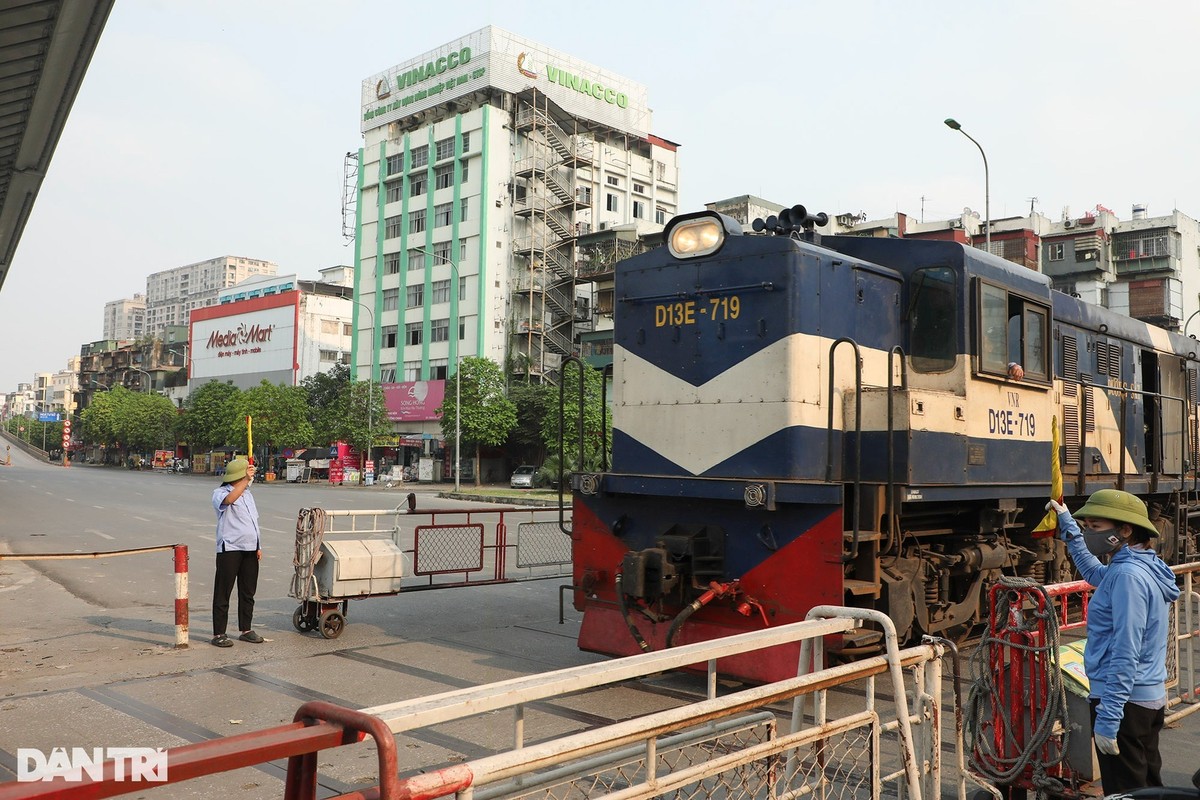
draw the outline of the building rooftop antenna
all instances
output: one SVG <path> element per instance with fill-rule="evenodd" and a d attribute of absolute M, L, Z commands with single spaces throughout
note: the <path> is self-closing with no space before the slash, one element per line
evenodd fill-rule
<path fill-rule="evenodd" d="M 1035 196 L 1027 198 L 1030 203 L 1030 211 L 1029 213 L 1031 217 L 1034 213 L 1035 209 L 1035 205 L 1039 199 Z"/>

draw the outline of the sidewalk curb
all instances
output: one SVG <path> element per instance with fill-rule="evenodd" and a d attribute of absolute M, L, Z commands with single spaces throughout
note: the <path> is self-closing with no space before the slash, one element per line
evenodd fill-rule
<path fill-rule="evenodd" d="M 464 501 L 487 502 L 502 505 L 532 506 L 539 507 L 558 507 L 557 498 L 530 498 L 495 495 L 472 494 L 450 491 L 437 492 L 439 498 L 459 500 Z M 564 495 L 564 504 L 570 508 L 570 495 Z"/>

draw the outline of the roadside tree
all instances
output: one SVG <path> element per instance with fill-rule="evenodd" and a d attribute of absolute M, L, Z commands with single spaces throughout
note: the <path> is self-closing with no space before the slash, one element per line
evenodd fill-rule
<path fill-rule="evenodd" d="M 235 443 L 240 440 L 236 436 L 238 429 L 237 398 L 241 391 L 230 382 L 211 381 L 194 390 L 185 401 L 183 414 L 179 420 L 180 437 L 190 445 L 193 453 L 198 453 L 212 448 Z M 243 423 L 240 442 L 245 442 Z"/>
<path fill-rule="evenodd" d="M 309 419 L 308 393 L 304 388 L 274 385 L 263 379 L 259 385 L 240 392 L 233 402 L 238 419 L 242 421 L 241 440 L 234 440 L 239 446 L 246 443 L 244 424 L 245 416 L 251 416 L 253 421 L 253 438 L 257 451 L 266 453 L 266 463 L 270 463 L 270 453 L 277 452 L 284 447 L 307 446 L 313 441 L 313 429 Z"/>
<path fill-rule="evenodd" d="M 469 357 L 461 360 L 460 371 L 447 381 L 443 403 L 439 408 L 443 438 L 453 447 L 457 420 L 461 412 L 461 422 L 458 426 L 461 430 L 462 443 L 459 447 L 468 446 L 475 448 L 475 483 L 480 484 L 479 464 L 482 446 L 497 446 L 504 443 L 517 423 L 516 407 L 506 395 L 504 375 L 499 365 L 487 358 Z M 455 404 L 456 391 L 461 393 L 461 409 Z M 455 389 L 461 379 L 461 389 Z"/>

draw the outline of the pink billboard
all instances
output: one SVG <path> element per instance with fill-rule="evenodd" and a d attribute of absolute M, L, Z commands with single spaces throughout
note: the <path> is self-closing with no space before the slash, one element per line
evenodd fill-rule
<path fill-rule="evenodd" d="M 436 411 L 442 404 L 445 390 L 445 380 L 431 380 L 382 384 L 383 393 L 389 419 L 393 421 L 421 421 L 436 420 L 440 418 Z"/>

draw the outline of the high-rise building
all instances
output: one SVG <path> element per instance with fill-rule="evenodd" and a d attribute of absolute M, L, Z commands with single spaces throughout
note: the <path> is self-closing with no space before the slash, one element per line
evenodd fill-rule
<path fill-rule="evenodd" d="M 659 229 L 676 213 L 678 198 L 677 144 L 653 135 L 646 87 L 604 69 L 495 27 L 486 27 L 368 78 L 362 83 L 362 151 L 348 159 L 348 196 L 354 204 L 356 253 L 354 370 L 356 377 L 395 385 L 395 396 L 439 397 L 460 356 L 484 356 L 500 364 L 508 374 L 554 382 L 562 357 L 580 352 L 580 335 L 594 328 L 593 284 L 578 275 L 579 237 L 621 225 L 642 233 Z M 425 401 L 390 410 L 397 433 L 440 437 L 433 403 Z"/>
<path fill-rule="evenodd" d="M 135 293 L 133 297 L 112 301 L 105 304 L 102 339 L 137 340 L 146 334 L 146 297 L 140 293 Z"/>
<path fill-rule="evenodd" d="M 192 309 L 216 305 L 219 291 L 235 284 L 252 275 L 260 274 L 275 275 L 279 269 L 275 263 L 258 259 L 224 256 L 154 273 L 147 277 L 146 304 L 146 336 L 160 336 L 168 326 L 187 326 Z"/>

